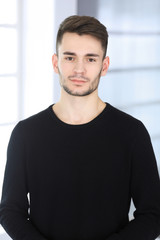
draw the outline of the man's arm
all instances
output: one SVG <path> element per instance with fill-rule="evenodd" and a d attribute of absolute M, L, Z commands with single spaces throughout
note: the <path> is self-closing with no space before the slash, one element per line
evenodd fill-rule
<path fill-rule="evenodd" d="M 2 197 L 0 208 L 0 222 L 6 231 L 12 239 L 17 240 L 46 240 L 46 238 L 34 227 L 29 219 L 29 213 L 28 215 L 29 205 L 27 195 L 28 191 L 28 187 L 26 169 L 26 151 L 22 135 L 20 128 L 19 123 L 14 130 L 11 137 L 8 147 L 7 158 L 7 162 L 6 166 L 3 186 Z"/>
<path fill-rule="evenodd" d="M 131 176 L 130 188 L 131 194 L 136 210 L 134 213 L 134 220 L 130 221 L 128 225 L 124 227 L 121 231 L 113 234 L 106 240 L 154 240 L 159 236 L 160 232 L 160 183 L 157 165 L 149 135 L 147 131 L 144 126 L 140 124 L 137 130 L 134 144 L 132 150 L 132 164 L 131 169 L 132 173 Z"/>

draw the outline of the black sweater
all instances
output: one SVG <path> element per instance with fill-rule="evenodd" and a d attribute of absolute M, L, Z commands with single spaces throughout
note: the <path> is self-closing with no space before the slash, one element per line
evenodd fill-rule
<path fill-rule="evenodd" d="M 8 148 L 8 156 L 4 180 L 2 199 L 0 209 L 0 221 L 2 225 L 11 237 L 15 240 L 154 240 L 160 233 L 160 182 L 155 158 L 149 136 L 147 131 L 141 122 L 107 104 L 107 106 L 100 115 L 88 123 L 79 125 L 73 125 L 67 124 L 58 119 L 52 110 L 52 106 L 45 110 L 29 118 L 18 123 L 12 133 Z M 128 216 L 131 198 L 132 198 L 136 208 L 133 221 L 129 221 Z"/>

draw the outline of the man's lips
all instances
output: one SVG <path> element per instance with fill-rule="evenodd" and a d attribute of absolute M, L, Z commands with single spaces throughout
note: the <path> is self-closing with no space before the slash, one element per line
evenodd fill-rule
<path fill-rule="evenodd" d="M 86 83 L 87 81 L 86 80 L 76 79 L 70 79 L 73 83 L 82 84 Z"/>
<path fill-rule="evenodd" d="M 89 79 L 83 76 L 71 76 L 70 75 L 69 80 L 76 84 L 83 84 L 87 82 L 88 82 Z"/>

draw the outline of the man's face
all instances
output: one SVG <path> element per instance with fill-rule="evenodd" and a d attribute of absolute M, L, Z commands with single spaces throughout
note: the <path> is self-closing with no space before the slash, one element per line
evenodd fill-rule
<path fill-rule="evenodd" d="M 83 35 L 81 36 L 75 33 L 64 33 L 62 41 L 58 49 L 58 56 L 56 55 L 53 56 L 53 64 L 55 72 L 59 74 L 60 78 L 60 84 L 63 90 L 64 90 L 69 94 L 75 96 L 84 96 L 88 95 L 97 90 L 100 78 L 102 76 L 106 74 L 109 65 L 109 61 L 108 57 L 103 60 L 103 55 L 104 53 L 100 41 L 93 37 L 89 35 Z"/>

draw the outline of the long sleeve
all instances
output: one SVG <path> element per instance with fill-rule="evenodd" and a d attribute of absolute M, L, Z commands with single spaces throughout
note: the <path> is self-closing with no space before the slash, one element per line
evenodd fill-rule
<path fill-rule="evenodd" d="M 134 213 L 134 219 L 131 221 L 120 231 L 110 236 L 107 240 L 153 240 L 159 236 L 160 232 L 160 183 L 158 171 L 156 162 L 149 134 L 143 125 L 139 127 L 137 135 L 136 136 L 133 148 L 132 155 L 132 163 L 131 167 L 132 171 L 130 188 L 131 186 L 131 196 L 133 200 L 136 210 Z"/>
<path fill-rule="evenodd" d="M 82 125 L 69 125 L 59 121 L 52 111 L 52 107 L 18 124 L 12 134 L 8 148 L 8 155 L 3 187 L 2 201 L 0 208 L 0 221 L 2 225 L 14 240 L 56 240 L 60 239 L 81 240 L 87 239 L 110 240 L 154 240 L 160 233 L 160 181 L 155 158 L 149 135 L 142 123 L 135 119 L 115 109 L 108 105 L 103 113 L 90 123 Z M 128 215 L 131 197 L 132 198 L 136 209 L 133 220 L 129 222 Z M 30 201 L 26 198 L 29 192 Z"/>
<path fill-rule="evenodd" d="M 5 173 L 3 186 L 2 197 L 0 208 L 0 222 L 6 231 L 12 239 L 17 240 L 45 240 L 45 238 L 31 223 L 28 212 L 29 210 L 29 205 L 27 196 L 28 192 L 25 156 L 25 150 L 24 143 L 22 135 L 19 130 L 20 128 L 19 123 L 14 130 L 11 137 L 8 147 L 7 156 L 7 161 Z"/>

